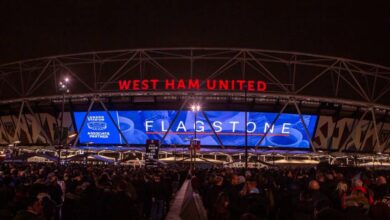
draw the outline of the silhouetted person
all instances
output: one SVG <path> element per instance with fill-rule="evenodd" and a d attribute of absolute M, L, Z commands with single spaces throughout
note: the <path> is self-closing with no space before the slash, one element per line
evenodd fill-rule
<path fill-rule="evenodd" d="M 38 199 L 37 196 L 31 196 L 27 198 L 26 201 L 27 208 L 18 212 L 15 217 L 14 220 L 43 220 L 42 213 L 43 215 L 43 208 L 42 200 Z"/>

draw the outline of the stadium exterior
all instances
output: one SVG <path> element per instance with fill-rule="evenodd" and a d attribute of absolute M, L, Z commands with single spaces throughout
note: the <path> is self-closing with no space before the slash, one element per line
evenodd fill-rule
<path fill-rule="evenodd" d="M 188 109 L 191 103 L 201 103 L 203 109 L 219 110 L 260 111 L 281 113 L 314 114 L 319 116 L 315 132 L 311 140 L 311 153 L 298 151 L 283 151 L 272 148 L 252 148 L 248 150 L 253 161 L 272 161 L 276 158 L 290 159 L 296 157 L 302 159 L 324 158 L 332 162 L 342 160 L 349 165 L 348 158 L 365 162 L 390 162 L 387 154 L 390 150 L 390 68 L 374 64 L 344 58 L 302 53 L 255 49 L 227 48 L 157 48 L 153 49 L 133 49 L 82 53 L 53 56 L 21 61 L 0 65 L 0 144 L 5 148 L 17 145 L 26 152 L 51 151 L 56 154 L 53 146 L 57 145 L 55 131 L 57 127 L 67 127 L 73 135 L 66 142 L 74 147 L 79 146 L 79 134 L 75 131 L 72 112 L 76 111 L 150 109 L 168 109 L 179 110 Z M 117 159 L 129 158 L 142 161 L 144 149 L 126 144 L 109 148 L 97 147 L 99 154 L 108 160 L 104 153 L 118 154 Z M 218 157 L 223 157 L 226 162 L 242 161 L 243 152 L 222 147 L 217 149 L 202 149 L 201 158 L 218 161 Z M 207 83 L 213 80 L 230 82 L 245 81 L 247 86 L 210 89 Z M 177 154 L 177 149 L 166 145 L 161 151 L 160 157 L 164 159 Z M 117 84 L 125 80 L 140 83 L 144 82 L 146 86 L 120 88 Z M 68 93 L 58 86 L 65 75 L 71 79 Z M 74 155 L 86 151 L 76 148 L 66 150 Z M 167 80 L 177 84 L 169 88 L 162 84 Z M 198 87 L 188 86 L 191 80 L 198 80 Z M 147 85 L 151 80 L 157 80 L 155 86 Z M 183 87 L 177 86 L 179 82 L 188 83 Z M 254 82 L 255 89 L 251 89 L 250 82 Z"/>

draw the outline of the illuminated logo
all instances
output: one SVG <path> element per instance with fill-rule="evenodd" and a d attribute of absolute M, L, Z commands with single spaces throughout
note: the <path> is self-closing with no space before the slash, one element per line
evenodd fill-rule
<path fill-rule="evenodd" d="M 267 90 L 267 86 L 266 82 L 259 80 L 212 80 L 208 79 L 204 81 L 197 79 L 191 79 L 187 80 L 183 79 L 176 80 L 169 79 L 165 80 L 153 79 L 135 79 L 133 80 L 119 80 L 118 82 L 119 90 L 135 90 L 133 91 L 146 90 L 201 90 L 199 89 L 214 91 L 212 90 L 232 91 L 241 90 L 239 91 L 258 92 L 264 92 Z"/>
<path fill-rule="evenodd" d="M 103 122 L 88 122 L 87 125 L 90 130 L 105 130 L 107 127 L 107 123 Z"/>

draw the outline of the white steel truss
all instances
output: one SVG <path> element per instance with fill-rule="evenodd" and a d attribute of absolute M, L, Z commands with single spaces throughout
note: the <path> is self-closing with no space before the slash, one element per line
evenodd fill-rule
<path fill-rule="evenodd" d="M 386 118 L 390 109 L 390 67 L 344 58 L 296 52 L 290 52 L 271 50 L 236 48 L 143 48 L 106 51 L 99 51 L 51 56 L 14 62 L 0 65 L 0 105 L 20 104 L 20 110 L 16 128 L 18 131 L 20 118 L 25 104 L 29 112 L 34 113 L 29 103 L 37 102 L 45 100 L 52 101 L 61 100 L 62 96 L 58 90 L 58 84 L 65 75 L 72 78 L 71 93 L 65 95 L 66 100 L 87 99 L 89 104 L 88 113 L 92 108 L 94 102 L 98 102 L 106 112 L 107 108 L 101 98 L 108 97 L 139 96 L 164 96 L 168 95 L 189 96 L 215 96 L 217 92 L 205 91 L 166 91 L 162 90 L 142 92 L 132 91 L 118 91 L 117 82 L 121 79 L 195 79 L 205 80 L 209 79 L 262 80 L 267 82 L 267 91 L 263 93 L 246 92 L 242 91 L 232 92 L 218 92 L 218 95 L 251 98 L 271 98 L 286 100 L 285 105 L 277 110 L 280 115 L 289 104 L 301 115 L 300 104 L 304 102 L 325 102 L 358 107 L 363 114 L 359 121 L 368 115 L 372 119 L 376 138 L 383 151 L 378 134 L 381 128 L 377 126 L 376 111 L 385 111 Z M 181 110 L 187 101 L 181 104 Z M 257 146 L 261 144 L 263 140 L 259 140 Z M 354 133 L 353 129 L 347 139 Z"/>

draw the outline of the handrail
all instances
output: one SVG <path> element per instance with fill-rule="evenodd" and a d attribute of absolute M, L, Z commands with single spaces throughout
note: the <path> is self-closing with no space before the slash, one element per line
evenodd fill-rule
<path fill-rule="evenodd" d="M 191 184 L 191 180 L 187 179 L 188 180 L 185 180 L 182 186 L 178 192 L 177 193 L 172 204 L 168 213 L 166 217 L 166 220 L 176 220 L 181 219 L 180 215 L 182 206 L 184 202 L 186 196 L 188 192 L 188 189 Z"/>
<path fill-rule="evenodd" d="M 207 213 L 203 205 L 201 198 L 199 194 L 193 191 L 192 185 L 191 183 L 191 179 L 186 179 L 182 186 L 178 192 L 166 217 L 166 220 L 203 220 L 207 220 Z"/>

